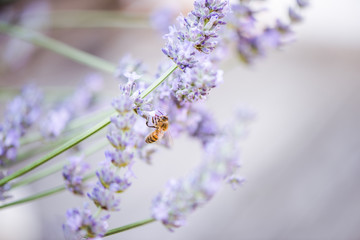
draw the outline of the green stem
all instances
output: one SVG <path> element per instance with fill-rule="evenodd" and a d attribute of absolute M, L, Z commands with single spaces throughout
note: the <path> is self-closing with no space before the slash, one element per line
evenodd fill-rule
<path fill-rule="evenodd" d="M 72 131 L 79 130 L 82 128 L 86 127 L 86 125 L 93 124 L 103 119 L 113 112 L 113 109 L 107 109 L 99 112 L 92 113 L 76 118 L 69 123 L 63 134 L 70 134 L 68 133 L 74 134 Z M 39 133 L 33 133 L 35 134 L 30 134 L 20 139 L 20 145 L 23 146 L 27 144 L 42 140 L 43 136 Z M 62 141 L 64 140 L 62 138 L 58 138 L 55 142 Z M 68 140 L 68 136 L 60 136 Z M 76 131 L 75 133 L 76 135 L 80 133 Z"/>
<path fill-rule="evenodd" d="M 75 137 L 56 149 L 51 152 L 42 158 L 17 171 L 12 174 L 7 176 L 0 180 L 0 186 L 3 185 L 11 180 L 23 175 L 28 172 L 34 169 L 43 164 L 74 146 L 97 132 L 107 126 L 110 122 L 110 117 L 116 115 L 116 113 L 112 113 L 114 114 L 110 115 L 104 120 L 92 128 Z"/>
<path fill-rule="evenodd" d="M 57 164 L 38 172 L 35 174 L 27 178 L 21 180 L 11 185 L 12 189 L 13 189 L 20 186 L 26 185 L 28 184 L 36 181 L 62 170 L 64 166 L 68 161 L 64 161 L 62 162 Z M 106 140 L 104 141 L 98 142 L 92 146 L 86 149 L 83 154 L 86 157 L 94 153 L 108 145 L 108 141 Z"/>
<path fill-rule="evenodd" d="M 67 188 L 63 185 L 56 187 L 53 188 L 39 193 L 22 199 L 5 204 L 0 206 L 0 210 L 2 208 L 4 208 L 28 202 L 35 200 L 51 195 L 62 191 L 66 189 Z M 88 175 L 82 180 L 86 181 L 91 178 L 95 176 L 95 174 L 93 173 Z"/>
<path fill-rule="evenodd" d="M 8 24 L 5 22 L 0 21 L 0 32 L 2 32 L 21 39 L 31 43 L 38 46 L 45 48 L 52 51 L 76 61 L 91 67 L 98 70 L 103 71 L 107 73 L 114 74 L 117 66 L 113 64 L 102 59 L 72 47 L 63 43 L 50 38 L 29 29 L 26 29 L 22 27 Z"/>
<path fill-rule="evenodd" d="M 50 20 L 46 24 L 45 22 L 45 27 L 58 28 L 78 28 L 101 27 L 106 27 L 129 28 L 149 28 L 151 27 L 148 20 L 149 18 L 146 16 L 138 14 L 129 14 L 124 12 L 114 11 L 105 11 L 84 10 L 80 11 L 53 11 L 48 15 Z M 31 17 L 39 17 L 38 15 Z"/>
<path fill-rule="evenodd" d="M 120 227 L 109 230 L 105 235 L 105 236 L 109 236 L 117 233 L 129 230 L 133 228 L 134 228 L 151 223 L 157 220 L 151 218 L 149 219 L 148 219 L 140 221 L 130 224 Z"/>
<path fill-rule="evenodd" d="M 0 209 L 3 208 L 28 202 L 45 197 L 61 191 L 65 190 L 65 186 L 61 185 L 61 186 L 56 187 L 46 191 L 33 195 L 29 197 L 24 198 L 17 201 L 11 202 L 0 206 Z"/>
<path fill-rule="evenodd" d="M 143 98 L 144 98 L 151 92 L 156 88 L 164 81 L 176 70 L 178 66 L 175 64 L 174 64 L 154 82 L 145 90 L 141 93 L 140 97 Z"/>

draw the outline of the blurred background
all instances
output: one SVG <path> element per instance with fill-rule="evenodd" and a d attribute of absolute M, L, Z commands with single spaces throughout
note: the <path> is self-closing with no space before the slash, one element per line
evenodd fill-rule
<path fill-rule="evenodd" d="M 257 61 L 250 67 L 232 59 L 225 66 L 224 83 L 212 91 L 206 104 L 220 123 L 225 124 L 239 106 L 251 107 L 257 114 L 256 121 L 252 124 L 250 134 L 242 145 L 242 167 L 240 174 L 247 179 L 246 183 L 236 191 L 225 185 L 209 204 L 190 215 L 186 226 L 171 232 L 157 222 L 112 236 L 105 239 L 323 239 L 360 239 L 360 146 L 360 14 L 360 2 L 356 0 L 320 0 L 311 2 L 311 6 L 303 11 L 304 22 L 294 27 L 297 40 L 278 51 L 269 52 L 266 57 Z M 94 70 L 44 49 L 16 40 L 0 34 L 0 88 L 5 89 L 20 88 L 24 83 L 33 82 L 51 91 L 65 87 L 74 87 L 88 74 Z M 129 27 L 86 27 L 72 28 L 60 21 L 57 27 L 43 29 L 45 34 L 70 45 L 115 63 L 127 53 L 145 62 L 149 71 L 155 73 L 159 61 L 164 58 L 161 49 L 164 43 L 160 34 L 142 22 Z M 173 149 L 156 152 L 152 166 L 139 162 L 133 168 L 137 176 L 131 188 L 122 196 L 121 211 L 113 213 L 109 221 L 112 228 L 148 218 L 152 199 L 162 189 L 169 178 L 183 176 L 201 161 L 201 145 L 184 136 L 174 139 Z M 84 199 L 75 196 L 68 192 L 61 193 L 30 203 L 0 211 L 0 239 L 63 239 L 61 225 L 64 221 L 66 209 L 81 207 Z M 23 17 L 23 25 L 40 30 L 38 21 L 48 22 L 45 12 L 50 11 L 86 10 L 116 10 L 147 17 L 157 8 L 167 6 L 173 8 L 176 16 L 180 10 L 185 15 L 192 7 L 192 0 L 173 1 L 153 0 L 54 1 L 18 1 L 11 2 L 1 9 L 0 18 L 5 20 L 9 11 Z M 57 185 L 62 179 L 61 174 L 57 174 L 16 191 L 15 198 L 21 198 Z M 109 102 L 117 93 L 117 83 L 112 76 L 102 74 L 105 80 L 102 102 Z M 287 6 L 294 2 L 274 0 L 265 4 L 274 16 L 281 17 L 287 13 Z M 99 152 L 91 158 L 93 165 L 104 159 L 103 153 Z M 1 107 L 2 111 L 9 97 L 1 97 Z"/>

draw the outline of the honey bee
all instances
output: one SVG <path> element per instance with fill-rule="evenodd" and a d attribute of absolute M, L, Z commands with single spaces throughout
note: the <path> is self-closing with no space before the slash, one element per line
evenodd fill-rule
<path fill-rule="evenodd" d="M 151 127 L 149 124 L 149 118 L 146 122 L 146 124 L 148 127 L 155 128 L 155 130 L 146 137 L 145 140 L 146 143 L 153 143 L 157 141 L 163 137 L 169 126 L 168 117 L 164 115 L 159 115 L 161 116 L 156 115 L 156 116 L 151 118 L 153 124 Z"/>

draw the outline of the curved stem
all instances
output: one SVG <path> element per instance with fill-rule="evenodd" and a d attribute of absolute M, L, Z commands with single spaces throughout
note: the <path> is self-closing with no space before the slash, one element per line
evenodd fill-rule
<path fill-rule="evenodd" d="M 114 27 L 119 28 L 145 28 L 143 29 L 151 28 L 149 21 L 149 17 L 142 14 L 138 14 L 115 11 L 88 10 L 75 11 L 71 9 L 71 11 L 67 10 L 68 11 L 54 11 L 49 14 L 44 14 L 49 17 L 49 21 L 45 23 L 45 27 L 58 28 L 93 28 L 102 27 L 110 28 Z M 40 17 L 38 15 L 31 17 Z"/>
<path fill-rule="evenodd" d="M 140 97 L 143 98 L 144 98 L 151 92 L 155 89 L 171 75 L 177 68 L 178 67 L 177 64 L 174 64 L 164 73 L 154 82 L 145 90 L 141 93 Z"/>
<path fill-rule="evenodd" d="M 148 224 L 153 222 L 156 221 L 155 219 L 151 218 L 149 219 L 148 219 L 140 221 L 133 223 L 120 227 L 109 230 L 105 235 L 105 236 L 109 236 L 117 233 L 129 230 L 133 228 L 140 227 L 140 226 Z"/>
<path fill-rule="evenodd" d="M 12 189 L 21 186 L 34 182 L 62 170 L 67 161 L 61 161 L 63 162 L 54 165 L 50 167 L 36 173 L 27 178 L 21 180 L 13 184 L 12 185 Z M 94 153 L 108 145 L 108 141 L 106 140 L 101 142 L 97 142 L 92 146 L 86 149 L 84 153 L 83 153 L 85 157 L 90 155 Z"/>
<path fill-rule="evenodd" d="M 0 208 L 0 209 L 24 203 L 39 199 L 53 194 L 60 192 L 66 189 L 67 188 L 63 185 L 61 185 L 39 193 L 22 199 L 5 204 L 1 205 Z M 91 174 L 87 175 L 83 180 L 85 181 L 95 176 L 95 172 Z"/>
<path fill-rule="evenodd" d="M 97 132 L 108 125 L 110 122 L 110 117 L 116 115 L 116 113 L 112 113 L 114 114 L 110 115 L 104 120 L 92 128 L 75 137 L 56 149 L 37 161 L 34 162 L 17 171 L 12 174 L 7 176 L 0 180 L 0 186 L 3 185 L 11 180 L 23 175 L 28 172 L 43 164 L 74 146 Z"/>
<path fill-rule="evenodd" d="M 52 51 L 93 68 L 107 73 L 114 74 L 117 66 L 113 64 L 102 59 L 72 47 L 63 43 L 50 38 L 43 35 L 37 32 L 18 26 L 7 24 L 6 22 L 0 21 L 0 31 L 9 35 L 16 37 L 33 44 L 47 49 Z"/>
<path fill-rule="evenodd" d="M 61 191 L 65 190 L 65 186 L 63 185 L 56 187 L 46 191 L 33 195 L 29 197 L 24 198 L 17 201 L 14 201 L 0 206 L 0 210 L 1 208 L 5 208 L 7 207 L 24 203 L 38 199 L 51 195 L 55 193 L 57 193 Z"/>

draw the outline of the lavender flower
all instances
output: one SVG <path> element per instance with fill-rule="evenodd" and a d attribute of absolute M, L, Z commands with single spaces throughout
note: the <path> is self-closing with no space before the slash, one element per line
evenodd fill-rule
<path fill-rule="evenodd" d="M 215 48 L 217 44 L 216 38 L 218 37 L 218 33 L 220 29 L 220 26 L 226 24 L 222 20 L 229 10 L 228 5 L 228 1 L 214 0 L 195 0 L 194 5 L 194 10 L 189 13 L 187 17 L 181 16 L 177 17 L 178 26 L 169 27 L 170 32 L 163 37 L 167 40 L 165 47 L 162 49 L 163 53 L 171 59 L 183 70 L 187 68 L 192 68 L 199 61 L 197 56 L 210 53 Z"/>
<path fill-rule="evenodd" d="M 235 190 L 245 182 L 245 178 L 237 176 L 232 176 L 228 178 L 227 183 L 229 183 L 233 189 L 234 190 Z"/>
<path fill-rule="evenodd" d="M 197 64 L 195 68 L 188 69 L 183 73 L 178 74 L 172 85 L 172 89 L 176 98 L 180 102 L 188 101 L 189 102 L 193 102 L 197 101 L 201 99 L 206 99 L 207 95 L 208 95 L 210 90 L 218 85 L 222 80 L 223 71 L 215 69 L 213 64 L 209 61 L 204 61 Z"/>
<path fill-rule="evenodd" d="M 307 0 L 296 0 L 297 4 L 300 8 L 304 8 L 308 6 L 309 5 L 309 1 Z"/>
<path fill-rule="evenodd" d="M 212 141 L 206 145 L 206 149 L 204 159 L 201 164 L 186 177 L 178 180 L 170 180 L 167 184 L 164 191 L 156 196 L 152 204 L 152 216 L 163 223 L 171 231 L 175 228 L 182 226 L 186 223 L 186 218 L 189 214 L 209 201 L 216 193 L 224 181 L 230 181 L 235 180 L 233 176 L 236 171 L 240 166 L 239 158 L 239 154 L 237 146 L 237 138 L 242 131 L 228 132 L 224 131 L 223 135 L 219 133 L 217 137 L 212 139 Z M 247 115 L 243 112 L 239 113 L 240 119 L 239 125 L 247 124 L 250 114 Z"/>
<path fill-rule="evenodd" d="M 145 69 L 141 61 L 135 59 L 130 56 L 132 55 L 126 55 L 120 60 L 117 66 L 116 72 L 115 73 L 115 77 L 120 80 L 121 83 L 124 84 L 128 81 L 127 75 L 125 74 L 134 72 L 139 75 L 140 75 L 144 74 L 145 70 Z"/>
<path fill-rule="evenodd" d="M 288 11 L 289 17 L 292 23 L 297 23 L 302 21 L 302 19 L 303 19 L 301 15 L 297 13 L 297 11 L 290 7 Z"/>
<path fill-rule="evenodd" d="M 111 165 L 106 161 L 103 165 L 103 166 L 100 170 L 96 172 L 96 174 L 101 183 L 103 187 L 108 189 L 117 193 L 120 193 L 126 190 L 131 184 L 129 181 L 128 177 L 124 177 L 122 178 L 118 175 L 116 170 L 115 169 L 111 169 Z"/>
<path fill-rule="evenodd" d="M 103 217 L 99 218 L 94 217 L 91 212 L 88 208 L 88 204 L 84 204 L 84 209 L 81 211 L 77 209 L 69 209 L 66 214 L 67 219 L 66 223 L 63 224 L 63 228 L 65 239 L 70 240 L 90 239 L 98 239 L 104 236 L 108 228 L 108 224 L 106 221 L 111 215 L 107 215 Z"/>
<path fill-rule="evenodd" d="M 101 77 L 95 74 L 88 76 L 79 86 L 73 95 L 64 101 L 58 106 L 47 114 L 40 124 L 42 135 L 47 138 L 53 138 L 59 136 L 64 130 L 71 119 L 88 108 L 93 104 L 96 93 L 101 89 L 102 81 Z"/>
<path fill-rule="evenodd" d="M 109 150 L 105 151 L 105 154 L 106 160 L 110 162 L 117 167 L 123 167 L 128 166 L 133 159 L 134 157 L 134 152 L 130 149 L 126 149 L 122 151 L 118 150 L 110 151 Z"/>
<path fill-rule="evenodd" d="M 115 195 L 115 191 L 105 188 L 104 187 L 100 182 L 97 182 L 96 186 L 92 189 L 92 192 L 87 194 L 90 199 L 94 202 L 96 206 L 108 211 L 117 211 L 121 210 L 118 207 L 120 203 L 120 199 L 118 199 Z"/>
<path fill-rule="evenodd" d="M 20 145 L 20 138 L 25 134 L 27 129 L 33 125 L 33 124 L 38 118 L 40 114 L 40 103 L 42 102 L 43 96 L 41 92 L 38 88 L 33 85 L 28 85 L 23 88 L 21 94 L 13 99 L 7 106 L 5 113 L 5 118 L 2 124 L 0 124 L 0 163 L 1 165 L 5 163 L 5 160 L 14 160 L 17 155 L 17 150 Z"/>
<path fill-rule="evenodd" d="M 67 189 L 75 194 L 82 195 L 84 194 L 84 188 L 86 187 L 83 182 L 83 175 L 90 167 L 89 163 L 83 162 L 83 157 L 74 157 L 76 156 L 69 158 L 69 164 L 68 164 L 64 166 L 62 174 L 65 181 L 65 184 Z"/>
<path fill-rule="evenodd" d="M 273 26 L 268 26 L 264 28 L 261 28 L 257 20 L 257 15 L 265 10 L 253 10 L 245 1 L 231 6 L 232 10 L 232 14 L 230 14 L 227 20 L 230 26 L 223 35 L 231 41 L 235 40 L 238 52 L 240 57 L 245 63 L 250 64 L 259 57 L 264 56 L 268 48 L 276 48 L 289 41 L 289 39 L 291 32 L 288 25 L 286 25 L 277 19 Z"/>
<path fill-rule="evenodd" d="M 164 34 L 168 31 L 168 27 L 170 26 L 173 21 L 175 13 L 175 10 L 171 8 L 167 7 L 162 7 L 164 8 L 157 9 L 151 14 L 150 19 L 151 26 L 159 32 L 159 33 Z"/>

